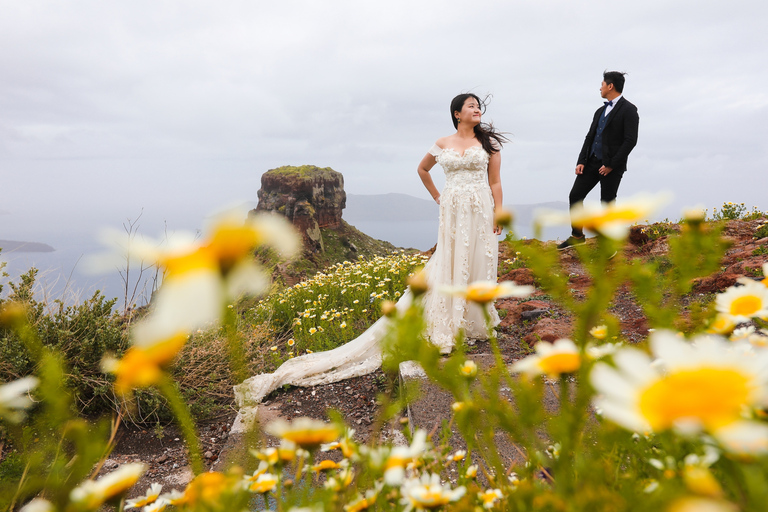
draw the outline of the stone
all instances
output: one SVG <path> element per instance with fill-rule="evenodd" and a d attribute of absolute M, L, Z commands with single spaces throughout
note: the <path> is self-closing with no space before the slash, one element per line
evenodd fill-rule
<path fill-rule="evenodd" d="M 646 226 L 638 226 L 631 226 L 629 232 L 628 239 L 629 243 L 636 246 L 640 246 L 644 245 L 650 241 L 650 238 L 647 233 L 645 233 L 644 229 Z"/>
<path fill-rule="evenodd" d="M 743 274 L 736 272 L 724 272 L 705 277 L 694 279 L 692 290 L 698 293 L 717 293 L 722 291 L 735 284 L 738 278 L 743 276 Z"/>
<path fill-rule="evenodd" d="M 541 316 L 546 313 L 547 313 L 547 309 L 536 309 L 528 311 L 523 311 L 521 315 L 523 320 L 530 320 L 535 319 Z"/>
<path fill-rule="evenodd" d="M 513 281 L 519 285 L 534 285 L 535 278 L 532 271 L 527 268 L 517 268 L 519 269 L 514 269 L 507 273 L 506 275 L 499 277 L 499 281 Z"/>
<path fill-rule="evenodd" d="M 507 311 L 500 325 L 502 328 L 518 324 L 525 318 L 524 314 L 528 313 L 528 319 L 537 317 L 549 310 L 551 305 L 545 301 L 533 300 L 522 302 L 515 302 L 511 300 L 498 301 L 496 305 L 498 309 Z M 543 313 L 531 315 L 530 311 L 541 310 Z"/>
<path fill-rule="evenodd" d="M 341 226 L 342 211 L 346 205 L 346 196 L 342 174 L 330 168 L 320 168 L 308 165 L 297 167 L 285 166 L 269 170 L 261 176 L 261 188 L 258 192 L 259 204 L 251 213 L 262 212 L 276 212 L 286 217 L 303 235 L 305 248 L 315 251 L 324 251 L 320 228 L 337 228 Z"/>
<path fill-rule="evenodd" d="M 549 342 L 553 342 L 561 338 L 566 338 L 570 336 L 572 329 L 571 322 L 562 319 L 546 318 L 541 318 L 536 324 L 531 332 L 524 337 L 524 341 L 531 347 L 536 344 L 539 340 Z"/>

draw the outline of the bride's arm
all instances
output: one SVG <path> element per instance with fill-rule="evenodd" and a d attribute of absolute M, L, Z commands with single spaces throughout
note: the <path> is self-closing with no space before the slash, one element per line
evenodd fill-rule
<path fill-rule="evenodd" d="M 429 172 L 434 167 L 436 160 L 433 154 L 427 153 L 418 166 L 418 174 L 424 185 L 437 204 L 440 205 L 440 194 L 433 181 Z"/>
<path fill-rule="evenodd" d="M 494 203 L 494 209 L 495 211 L 503 207 L 503 198 L 500 174 L 501 158 L 500 152 L 498 151 L 491 155 L 488 167 L 488 177 Z M 497 234 L 501 234 L 501 227 L 494 224 L 494 232 Z"/>

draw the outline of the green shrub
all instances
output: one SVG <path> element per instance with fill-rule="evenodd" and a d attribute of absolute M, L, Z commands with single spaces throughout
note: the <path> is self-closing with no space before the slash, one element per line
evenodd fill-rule
<path fill-rule="evenodd" d="M 500 276 L 506 274 L 514 269 L 525 268 L 528 266 L 525 258 L 517 251 L 514 258 L 500 259 L 498 263 L 498 272 Z"/>
<path fill-rule="evenodd" d="M 265 322 L 278 333 L 276 337 L 282 341 L 275 351 L 281 355 L 275 362 L 308 351 L 318 351 L 333 348 L 356 337 L 381 316 L 381 303 L 385 300 L 397 301 L 405 289 L 408 276 L 418 267 L 426 263 L 427 257 L 420 254 L 397 252 L 387 257 L 378 256 L 354 263 L 347 261 L 332 266 L 308 280 L 270 296 L 260 302 L 246 314 L 246 321 L 255 324 Z"/>
<path fill-rule="evenodd" d="M 660 238 L 666 237 L 674 233 L 679 232 L 679 226 L 665 218 L 664 221 L 656 222 L 645 227 L 642 231 L 647 234 L 650 240 L 656 240 Z"/>
<path fill-rule="evenodd" d="M 755 231 L 754 238 L 759 239 L 763 238 L 768 237 L 768 223 L 766 223 L 760 226 L 759 226 L 757 230 Z"/>
<path fill-rule="evenodd" d="M 143 424 L 172 421 L 173 416 L 166 399 L 155 389 L 139 389 L 129 403 L 115 395 L 112 386 L 114 378 L 101 370 L 101 362 L 105 355 L 121 356 L 130 344 L 123 316 L 111 311 L 117 299 L 107 300 L 98 290 L 92 297 L 77 305 L 67 306 L 60 300 L 54 300 L 51 307 L 35 299 L 33 291 L 38 270 L 33 268 L 8 285 L 12 292 L 0 304 L 15 302 L 24 305 L 30 322 L 43 346 L 56 350 L 62 356 L 65 368 L 64 383 L 73 394 L 73 406 L 82 414 L 93 416 L 120 410 L 128 422 Z M 182 386 L 191 408 L 199 420 L 215 415 L 230 403 L 231 388 L 236 382 L 230 373 L 223 335 L 217 327 L 192 336 L 177 360 L 173 373 Z M 0 382 L 12 381 L 36 372 L 36 364 L 16 332 L 0 327 Z M 265 329 L 255 326 L 249 329 L 251 340 L 265 335 Z M 254 360 L 253 373 L 268 366 Z"/>
<path fill-rule="evenodd" d="M 111 311 L 117 299 L 108 300 L 98 290 L 92 297 L 77 305 L 67 306 L 59 299 L 49 305 L 35 299 L 33 291 L 38 270 L 33 268 L 20 277 L 18 283 L 10 282 L 11 293 L 6 300 L 0 300 L 0 307 L 5 302 L 16 302 L 25 306 L 30 323 L 43 345 L 60 351 L 66 366 L 66 385 L 73 391 L 78 408 L 88 415 L 114 409 L 116 400 L 111 390 L 110 379 L 100 370 L 100 362 L 106 353 L 120 354 L 128 347 L 128 340 L 120 316 Z M 9 381 L 31 374 L 36 370 L 27 350 L 15 333 L 6 329 L 0 329 L 0 380 Z"/>
<path fill-rule="evenodd" d="M 764 219 L 768 216 L 768 212 L 764 212 L 753 206 L 752 210 L 741 218 L 744 220 L 755 220 Z"/>
<path fill-rule="evenodd" d="M 737 220 L 743 218 L 748 210 L 744 204 L 745 203 L 739 203 L 725 202 L 720 210 L 713 208 L 712 220 Z"/>

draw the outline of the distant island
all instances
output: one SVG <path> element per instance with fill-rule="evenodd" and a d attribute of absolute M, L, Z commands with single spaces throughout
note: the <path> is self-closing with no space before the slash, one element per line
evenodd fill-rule
<path fill-rule="evenodd" d="M 6 253 L 14 252 L 21 253 L 29 253 L 33 252 L 37 253 L 42 252 L 53 252 L 56 250 L 51 246 L 44 243 L 16 241 L 0 240 L 0 249 Z"/>

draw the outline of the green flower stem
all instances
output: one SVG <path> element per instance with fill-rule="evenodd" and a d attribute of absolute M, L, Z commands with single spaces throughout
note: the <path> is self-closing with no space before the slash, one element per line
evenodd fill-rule
<path fill-rule="evenodd" d="M 194 475 L 200 474 L 204 471 L 202 460 L 200 443 L 196 433 L 194 421 L 188 408 L 185 402 L 182 398 L 173 380 L 166 375 L 164 375 L 157 387 L 166 399 L 167 399 L 181 430 L 189 451 L 190 462 Z"/>
<path fill-rule="evenodd" d="M 492 302 L 488 304 L 480 304 L 484 317 L 489 340 L 495 359 L 498 368 L 506 368 L 498 344 L 497 335 L 495 331 L 490 313 L 488 310 L 489 307 L 495 307 Z"/>
<path fill-rule="evenodd" d="M 231 370 L 234 382 L 240 383 L 250 376 L 247 369 L 246 358 L 241 336 L 238 327 L 238 319 L 234 308 L 225 307 L 222 317 L 223 321 L 222 326 L 226 334 L 227 346 Z"/>

